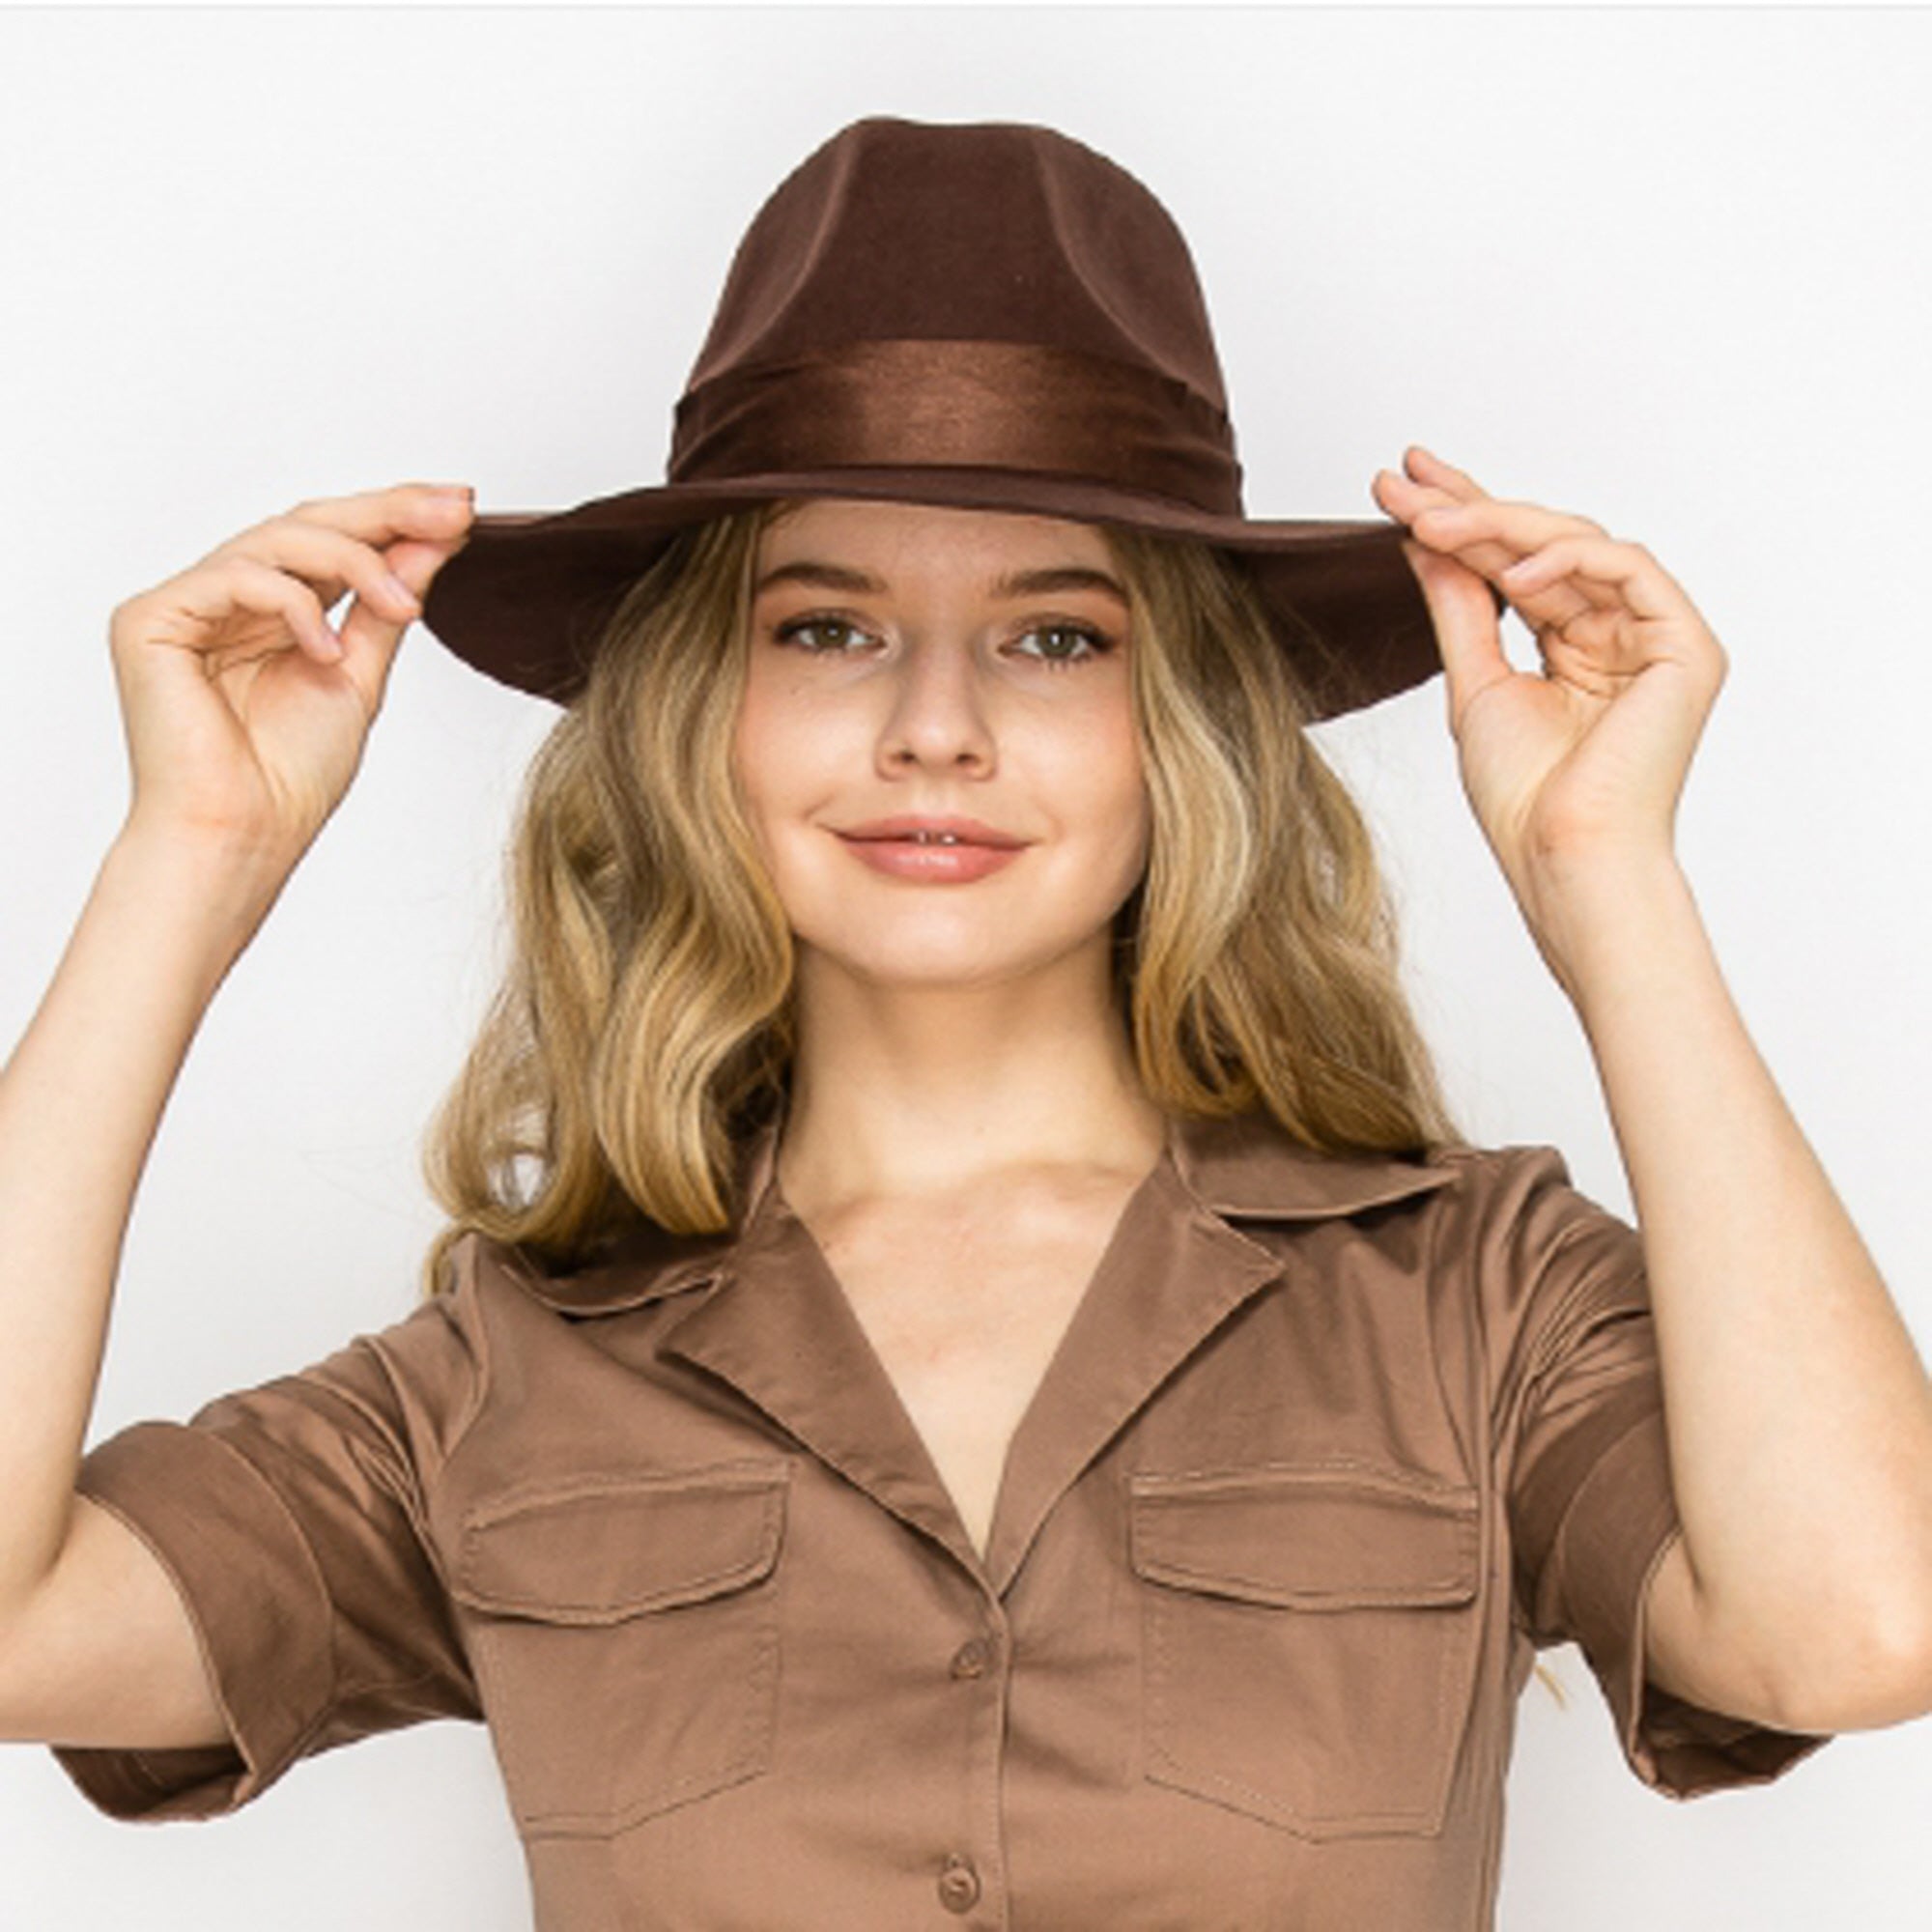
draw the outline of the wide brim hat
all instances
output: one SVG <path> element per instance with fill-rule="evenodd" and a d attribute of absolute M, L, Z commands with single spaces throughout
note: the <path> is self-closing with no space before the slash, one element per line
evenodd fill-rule
<path fill-rule="evenodd" d="M 551 511 L 481 511 L 430 583 L 421 622 L 446 648 L 496 681 L 564 705 L 581 694 L 607 624 L 634 583 L 689 526 L 782 497 L 873 498 L 1062 518 L 1200 540 L 1222 550 L 1250 576 L 1318 720 L 1362 708 L 1423 682 L 1442 668 L 1429 610 L 1394 520 L 1249 519 L 1222 374 L 1193 260 L 1178 226 L 1149 189 L 1115 162 L 1052 128 L 1014 123 L 933 124 L 875 116 L 849 125 L 808 156 L 769 196 L 737 246 L 709 332 L 675 409 L 666 480 Z"/>

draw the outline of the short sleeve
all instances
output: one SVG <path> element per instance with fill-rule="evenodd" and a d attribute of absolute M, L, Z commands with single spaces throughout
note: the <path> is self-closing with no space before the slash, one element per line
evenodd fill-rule
<path fill-rule="evenodd" d="M 1827 1735 L 1788 1732 L 1678 1698 L 1645 1675 L 1645 1596 L 1652 1575 L 1682 1529 L 1671 1486 L 1662 1378 L 1639 1231 L 1573 1188 L 1563 1157 L 1551 1147 L 1502 1149 L 1493 1160 L 1495 1197 L 1485 1219 L 1483 1264 L 1492 1347 L 1502 1351 L 1495 1428 L 1505 1458 L 1516 1618 L 1538 1648 L 1575 1640 L 1603 1691 L 1629 1767 L 1644 1783 L 1671 1798 L 1688 1799 L 1721 1787 L 1771 1781 L 1830 1740 Z"/>
<path fill-rule="evenodd" d="M 448 1604 L 428 1523 L 427 1489 L 481 1401 L 480 1331 L 465 1294 L 439 1294 L 390 1329 L 361 1337 L 311 1368 L 210 1401 L 185 1422 L 139 1421 L 102 1441 L 82 1459 L 75 1486 L 137 1533 L 168 1570 L 187 1607 L 232 1737 L 225 1745 L 166 1749 L 51 1746 L 56 1759 L 89 1800 L 112 1817 L 149 1821 L 206 1818 L 233 1811 L 263 1794 L 298 1760 L 375 1733 L 440 1718 L 481 1719 L 477 1690 Z"/>

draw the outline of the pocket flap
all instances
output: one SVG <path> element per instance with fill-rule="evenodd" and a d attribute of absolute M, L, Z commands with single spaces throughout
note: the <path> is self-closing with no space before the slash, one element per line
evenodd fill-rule
<path fill-rule="evenodd" d="M 1451 1605 L 1473 1600 L 1479 1583 L 1479 1502 L 1475 1489 L 1399 1469 L 1352 1464 L 1257 1468 L 1214 1473 L 1130 1473 L 1131 1560 L 1135 1572 L 1149 1580 L 1251 1601 L 1319 1610 L 1373 1605 Z"/>
<path fill-rule="evenodd" d="M 759 1463 L 657 1474 L 555 1478 L 495 1494 L 465 1512 L 450 1591 L 460 1602 L 487 1611 L 563 1623 L 602 1624 L 699 1600 L 753 1582 L 772 1571 L 780 1548 L 790 1465 Z"/>

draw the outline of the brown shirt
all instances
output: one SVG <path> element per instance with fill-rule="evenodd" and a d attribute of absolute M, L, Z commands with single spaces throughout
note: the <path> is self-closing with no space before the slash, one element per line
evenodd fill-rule
<path fill-rule="evenodd" d="M 982 1560 L 822 1252 L 775 1181 L 777 1120 L 744 1145 L 748 1208 L 736 1235 L 674 1238 L 648 1225 L 593 1266 L 552 1276 L 474 1234 L 458 1246 L 455 1290 L 301 1373 L 211 1402 L 187 1423 L 137 1422 L 86 1456 L 79 1485 L 147 1538 L 178 1579 L 213 1666 L 233 1746 L 176 1750 L 55 1747 L 81 1790 L 116 1817 L 211 1817 L 254 1799 L 303 1755 L 441 1716 L 488 1721 L 547 1932 L 959 1926 L 1035 1931 L 1482 1932 L 1492 1925 L 1515 1707 L 1539 1645 L 1578 1642 L 1634 1775 L 1671 1798 L 1776 1777 L 1825 1741 L 1695 1707 L 1645 1681 L 1640 1597 L 1677 1524 L 1638 1234 L 1575 1190 L 1555 1149 L 1456 1150 L 1434 1163 L 1311 1156 L 1259 1114 L 1236 1122 L 1171 1122 L 1163 1156 L 1132 1196 L 1011 1444 Z"/>

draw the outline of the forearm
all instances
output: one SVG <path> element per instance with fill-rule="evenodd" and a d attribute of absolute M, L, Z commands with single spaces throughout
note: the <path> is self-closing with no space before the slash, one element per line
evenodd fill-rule
<path fill-rule="evenodd" d="M 274 895 L 249 865 L 212 846 L 130 822 L 110 847 L 43 1003 L 0 1072 L 0 1613 L 22 1600 L 50 1566 L 64 1542 L 76 1468 L 93 1405 L 114 1281 L 132 1198 L 164 1106 L 201 1015 Z"/>
<path fill-rule="evenodd" d="M 1743 1026 L 1682 870 L 1666 856 L 1585 873 L 1550 902 L 1539 940 L 1578 1010 L 1598 1067 L 1634 1202 L 1655 1313 L 1673 1484 L 1691 1570 L 1713 1619 L 1783 1674 L 1849 1670 L 1873 1658 L 1923 1658 L 1932 1625 L 1932 1386 L 1875 1264 Z"/>

